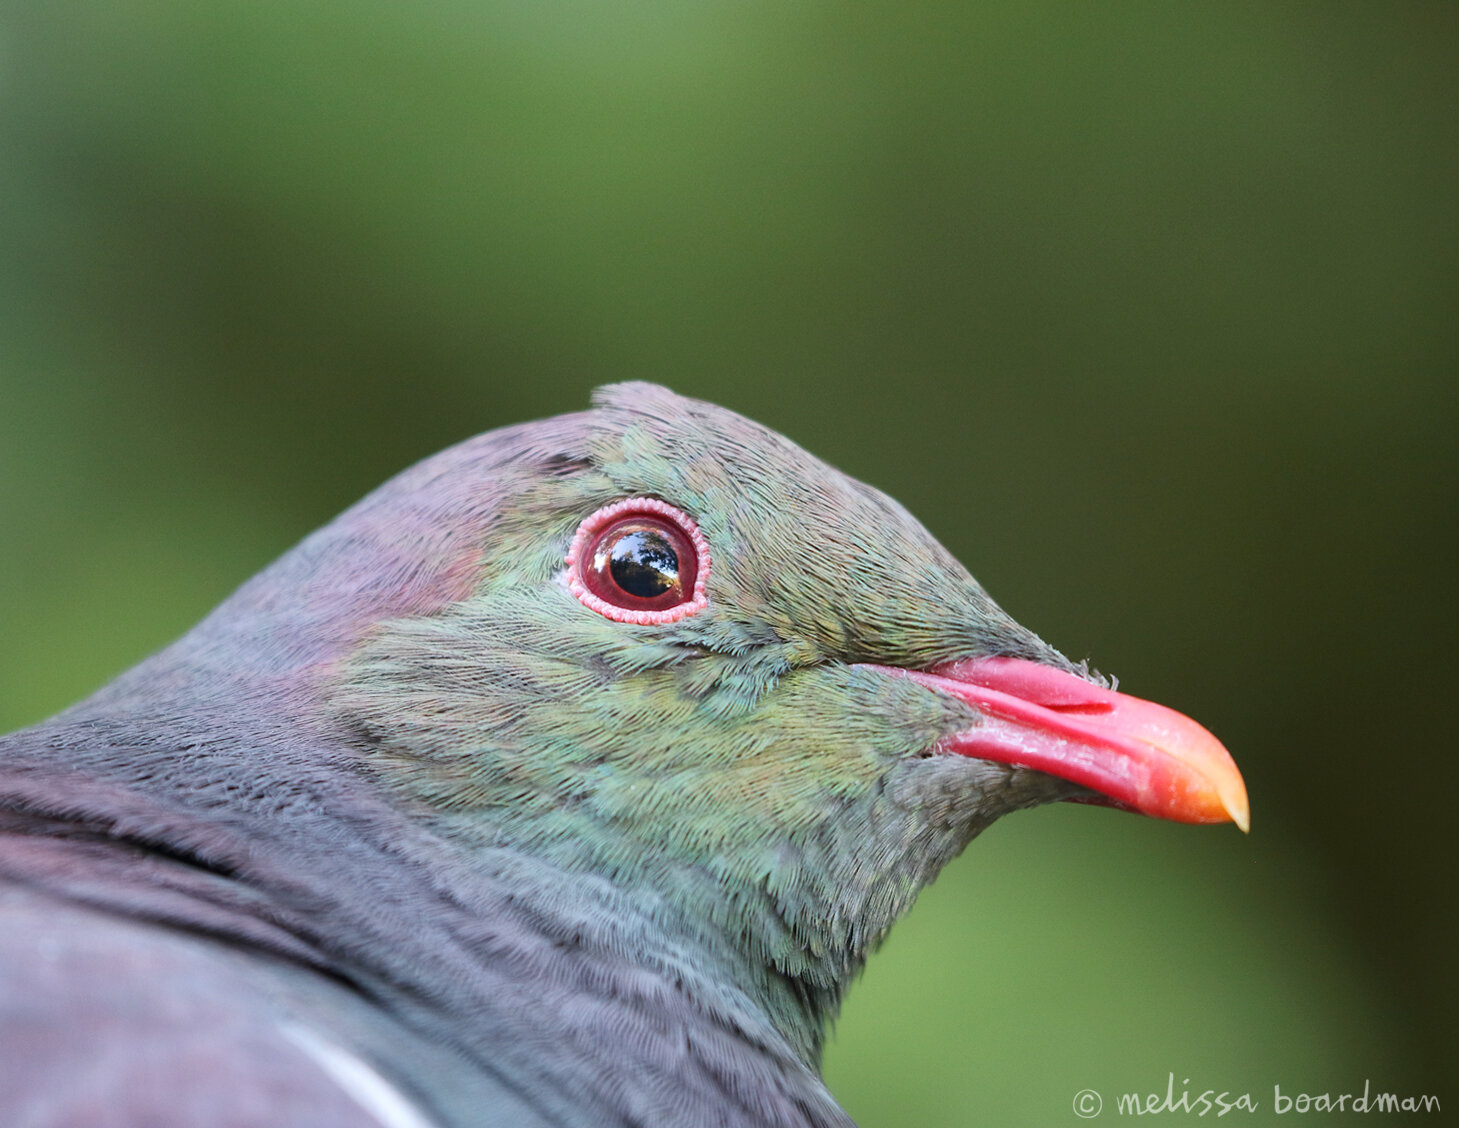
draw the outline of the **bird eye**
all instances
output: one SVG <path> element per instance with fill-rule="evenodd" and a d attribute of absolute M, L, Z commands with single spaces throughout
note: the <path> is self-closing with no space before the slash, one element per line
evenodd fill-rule
<path fill-rule="evenodd" d="M 656 498 L 632 498 L 609 504 L 587 517 L 579 527 L 566 558 L 568 585 L 583 604 L 613 620 L 643 624 L 670 622 L 696 612 L 708 603 L 706 587 L 709 570 L 709 546 L 692 517 Z"/>

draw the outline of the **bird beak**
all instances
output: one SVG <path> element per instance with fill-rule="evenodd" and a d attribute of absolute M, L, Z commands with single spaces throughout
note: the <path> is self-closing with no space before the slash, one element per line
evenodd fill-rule
<path fill-rule="evenodd" d="M 1097 793 L 1100 802 L 1165 819 L 1191 823 L 1234 822 L 1244 833 L 1249 827 L 1249 806 L 1244 782 L 1230 754 L 1208 730 L 1186 716 L 1158 704 L 1097 686 L 1082 678 L 1036 662 L 1012 658 L 985 658 L 954 661 L 927 672 L 878 667 L 966 701 L 984 716 L 981 724 L 943 739 L 938 750 L 1034 769 L 1081 785 Z"/>

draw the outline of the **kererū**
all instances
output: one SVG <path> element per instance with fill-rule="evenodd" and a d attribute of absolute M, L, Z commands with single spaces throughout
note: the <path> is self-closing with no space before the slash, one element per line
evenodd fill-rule
<path fill-rule="evenodd" d="M 999 815 L 1054 800 L 1096 801 L 1182 822 L 1248 822 L 1244 783 L 1223 746 L 1187 717 L 1115 691 L 1010 618 L 904 508 L 746 418 L 650 384 L 601 388 L 591 410 L 482 434 L 404 471 L 253 578 L 183 638 L 55 718 L 0 739 L 0 1123 L 13 1128 L 439 1128 L 632 1125 L 847 1126 L 818 1072 L 823 1031 L 868 955 L 938 871 Z"/>

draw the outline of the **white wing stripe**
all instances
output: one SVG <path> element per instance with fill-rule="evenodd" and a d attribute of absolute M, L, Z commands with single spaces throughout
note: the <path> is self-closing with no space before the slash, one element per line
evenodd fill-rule
<path fill-rule="evenodd" d="M 332 1080 L 384 1128 L 437 1128 L 434 1124 L 372 1067 L 352 1053 L 325 1040 L 314 1031 L 295 1023 L 283 1023 L 280 1027 L 282 1033 L 315 1061 Z"/>

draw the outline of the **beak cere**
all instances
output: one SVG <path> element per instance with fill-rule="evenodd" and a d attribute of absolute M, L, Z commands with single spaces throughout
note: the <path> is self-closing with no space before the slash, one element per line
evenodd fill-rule
<path fill-rule="evenodd" d="M 1011 657 L 959 660 L 927 672 L 875 666 L 882 672 L 908 677 L 931 689 L 956 696 L 982 713 L 983 723 L 943 739 L 937 750 L 1030 768 L 1077 783 L 1097 793 L 1097 801 L 1165 819 L 1191 823 L 1233 822 L 1244 832 L 1249 829 L 1249 806 L 1244 782 L 1228 751 L 1208 730 L 1184 715 L 1160 705 L 1097 686 L 1082 678 L 1036 662 Z"/>

